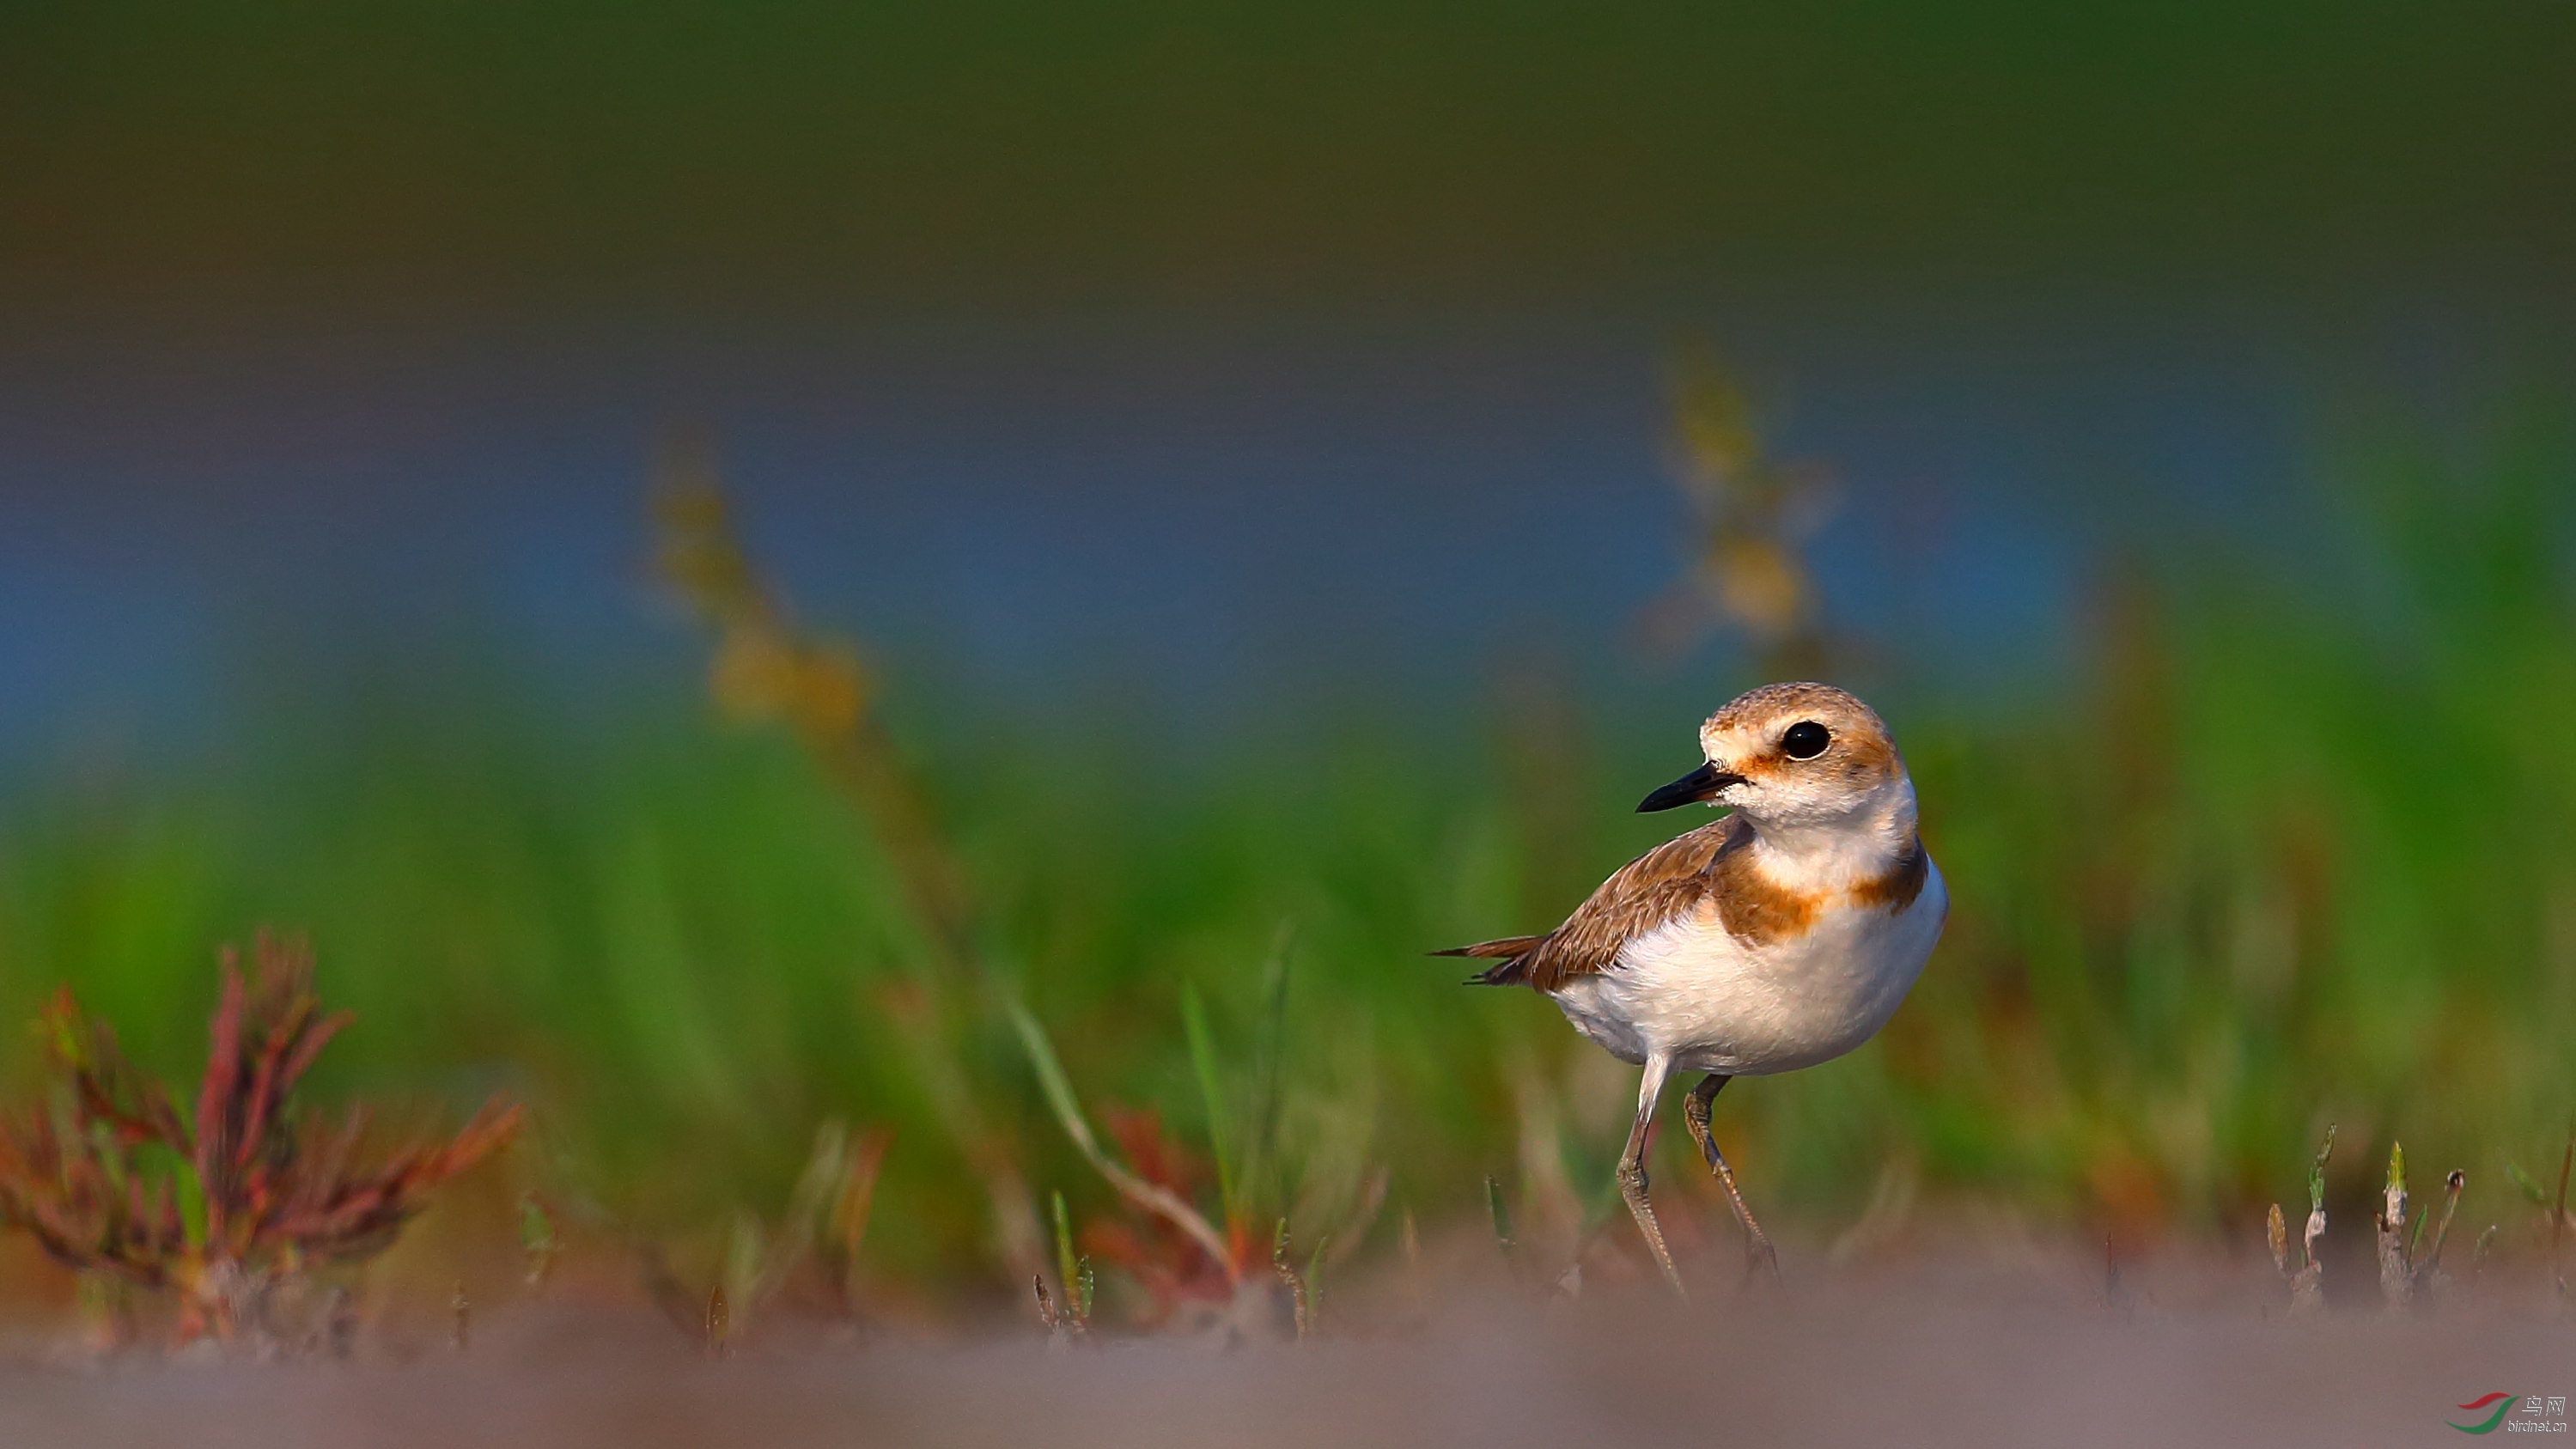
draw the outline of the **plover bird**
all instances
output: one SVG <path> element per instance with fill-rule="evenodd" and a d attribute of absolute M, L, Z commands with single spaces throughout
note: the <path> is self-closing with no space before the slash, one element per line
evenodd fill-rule
<path fill-rule="evenodd" d="M 1747 1274 L 1778 1261 L 1710 1133 L 1711 1104 L 1728 1080 L 1805 1068 L 1852 1051 L 1885 1024 L 1921 971 L 1947 917 L 1947 893 L 1918 836 L 1914 788 L 1883 720 L 1853 695 L 1821 683 L 1777 683 L 1750 691 L 1716 711 L 1699 729 L 1703 765 L 1644 798 L 1640 813 L 1704 802 L 1731 813 L 1654 849 L 1615 872 L 1555 930 L 1437 953 L 1497 960 L 1469 984 L 1529 986 L 1552 999 L 1581 1034 L 1644 1072 L 1636 1112 L 1616 1174 L 1623 1198 L 1664 1275 L 1678 1292 L 1682 1285 L 1647 1197 L 1646 1141 L 1662 1088 L 1676 1068 L 1706 1073 L 1686 1100 L 1685 1123 L 1747 1233 Z"/>

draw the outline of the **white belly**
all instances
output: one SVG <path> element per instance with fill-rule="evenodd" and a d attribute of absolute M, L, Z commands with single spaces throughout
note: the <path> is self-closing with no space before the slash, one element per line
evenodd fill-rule
<path fill-rule="evenodd" d="M 1852 1050 L 1873 1035 L 1892 1014 L 1928 959 L 1947 913 L 1946 891 L 1935 867 L 1914 901 L 1902 911 L 1831 906 L 1799 938 L 1749 948 L 1724 930 L 1713 909 L 1693 913 L 1630 942 L 1611 971 L 1574 979 L 1551 995 L 1578 1031 L 1627 1062 L 1641 1063 L 1650 1055 L 1668 1055 L 1676 1068 L 1739 1075 L 1775 1074 L 1823 1062 Z"/>

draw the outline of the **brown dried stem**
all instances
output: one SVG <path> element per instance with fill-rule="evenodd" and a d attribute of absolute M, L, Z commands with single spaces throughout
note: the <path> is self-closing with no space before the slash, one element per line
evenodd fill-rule
<path fill-rule="evenodd" d="M 1005 1007 L 1019 1034 L 1051 1109 L 1075 1146 L 1112 1187 L 1133 1204 L 1174 1224 L 1222 1267 L 1230 1284 L 1240 1284 L 1241 1269 L 1225 1240 L 1205 1216 L 1171 1189 L 1142 1179 L 1107 1154 L 1094 1136 L 1043 1028 L 1017 1000 L 1006 1000 Z"/>
<path fill-rule="evenodd" d="M 27 1231 L 50 1256 L 75 1269 L 182 1296 L 182 1336 L 208 1330 L 224 1338 L 259 1312 L 271 1291 L 309 1263 L 362 1259 L 387 1247 L 435 1187 L 508 1141 L 520 1125 L 521 1109 L 491 1101 L 453 1139 L 412 1144 L 370 1164 L 359 1161 L 369 1116 L 355 1104 L 337 1129 L 295 1112 L 292 1090 L 348 1016 L 322 1014 L 311 984 L 311 955 L 301 943 L 280 944 L 262 933 L 247 978 L 234 951 L 222 954 L 223 984 L 193 1119 L 183 1119 L 167 1089 L 130 1065 L 107 1024 L 86 1018 L 66 989 L 58 992 L 42 1016 L 52 1100 L 15 1116 L 0 1114 L 0 1225 Z"/>
<path fill-rule="evenodd" d="M 2407 1194 L 2402 1145 L 2393 1143 L 2380 1214 L 2375 1218 L 2383 1295 L 2391 1312 L 2424 1303 L 2448 1280 L 2440 1271 L 2439 1260 L 2466 1181 L 2465 1171 L 2455 1169 L 2445 1177 L 2445 1199 L 2437 1224 L 2428 1212 L 2416 1214 L 2411 1238 L 2408 1233 Z M 2429 1224 L 2433 1239 L 2428 1247 L 2424 1240 Z"/>
<path fill-rule="evenodd" d="M 980 913 L 963 868 L 950 849 L 927 799 L 869 706 L 873 682 L 849 644 L 805 631 L 757 569 L 733 528 L 712 460 L 701 447 L 677 447 L 666 456 L 653 508 L 660 535 L 657 563 L 660 577 L 718 636 L 708 687 L 719 708 L 745 722 L 781 724 L 789 728 L 825 778 L 868 821 L 896 869 L 899 885 L 937 960 L 901 998 L 924 1028 L 907 1032 L 924 1085 L 943 1126 L 982 1183 L 1014 1276 L 1040 1271 L 1042 1234 L 1018 1165 L 969 1085 L 942 1025 L 953 1013 L 943 982 L 964 981 L 980 996 L 993 979 L 979 945 Z"/>
<path fill-rule="evenodd" d="M 2307 1174 L 2311 1209 L 2303 1228 L 2294 1270 L 2282 1211 L 2277 1203 L 2272 1206 L 2267 1220 L 2267 1240 L 2278 1271 L 2288 1281 L 2291 1291 L 2290 1313 L 2295 1317 L 2322 1310 L 2321 1265 L 2316 1256 L 2316 1246 L 2326 1230 L 2326 1215 L 2323 1208 L 2324 1173 L 2335 1142 L 2335 1127 L 2329 1124 Z"/>
<path fill-rule="evenodd" d="M 1700 343 L 1681 350 L 1673 372 L 1672 407 L 1676 481 L 1699 518 L 1691 572 L 1649 608 L 1641 621 L 1649 643 L 1678 654 L 1714 625 L 1738 628 L 1761 650 L 1765 671 L 1773 677 L 1816 677 L 1826 652 L 1812 573 L 1801 554 L 1804 541 L 1833 511 L 1832 484 L 1821 467 L 1778 462 L 1767 456 L 1750 398 L 1740 381 L 1710 347 Z"/>
<path fill-rule="evenodd" d="M 2380 1282 L 2385 1300 L 2392 1311 L 2403 1308 L 2411 1301 L 2414 1281 L 2407 1258 L 2404 1236 L 2408 1205 L 2402 1144 L 2393 1144 L 2383 1194 L 2383 1207 L 2375 1219 Z"/>

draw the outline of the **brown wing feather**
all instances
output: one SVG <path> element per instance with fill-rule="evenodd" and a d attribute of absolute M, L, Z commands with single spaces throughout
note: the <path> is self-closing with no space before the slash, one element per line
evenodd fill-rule
<path fill-rule="evenodd" d="M 1615 872 L 1555 930 L 1542 937 L 1508 938 L 1436 954 L 1499 958 L 1497 964 L 1469 980 L 1483 984 L 1523 984 L 1550 993 L 1574 978 L 1611 970 L 1627 942 L 1691 911 L 1712 905 L 1725 931 L 1751 947 L 1798 937 L 1812 927 L 1829 894 L 1786 890 L 1763 873 L 1749 850 L 1753 830 L 1741 817 L 1729 816 L 1657 847 Z M 1929 864 L 1918 840 L 1911 840 L 1887 873 L 1851 888 L 1852 904 L 1901 912 L 1910 906 L 1923 887 Z"/>
<path fill-rule="evenodd" d="M 1497 964 L 1467 978 L 1463 984 L 1507 985 L 1517 983 L 1521 960 L 1533 948 L 1545 940 L 1544 936 L 1522 936 L 1498 939 L 1429 953 L 1435 956 L 1497 959 Z"/>
<path fill-rule="evenodd" d="M 1432 951 L 1431 955 L 1444 957 L 1507 958 L 1521 955 L 1543 940 L 1543 936 L 1532 935 L 1497 939 L 1461 947 Z"/>
<path fill-rule="evenodd" d="M 1557 928 L 1544 936 L 1486 943 L 1457 953 L 1480 956 L 1509 954 L 1494 967 L 1470 980 L 1484 984 L 1526 984 L 1542 992 L 1553 991 L 1570 978 L 1609 970 L 1626 941 L 1693 908 L 1718 887 L 1710 866 L 1742 836 L 1749 840 L 1750 828 L 1731 816 L 1678 837 L 1642 855 L 1613 874 Z"/>

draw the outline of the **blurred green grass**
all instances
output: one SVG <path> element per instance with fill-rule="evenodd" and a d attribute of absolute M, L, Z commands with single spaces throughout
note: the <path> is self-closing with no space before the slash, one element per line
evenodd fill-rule
<path fill-rule="evenodd" d="M 1907 750 L 1955 908 L 1945 943 L 1892 1027 L 1853 1057 L 1724 1099 L 1754 1194 L 1829 1235 L 1894 1171 L 2048 1221 L 2244 1237 L 2297 1182 L 2320 1124 L 2471 1170 L 2471 1221 L 2506 1216 L 2503 1160 L 2545 1161 L 2576 1106 L 2576 759 L 2576 580 L 2570 574 L 2571 456 L 2563 429 L 2511 426 L 2471 461 L 2388 438 L 2321 463 L 2328 563 L 2292 572 L 2218 544 L 2152 568 L 2107 566 L 2075 669 L 1983 708 L 1898 680 L 1877 694 Z M 656 709 L 579 730 L 496 689 L 488 708 L 367 713 L 329 735 L 282 720 L 269 748 L 186 772 L 25 788 L 0 820 L 0 1013 L 20 1019 L 59 981 L 119 1028 L 140 1059 L 180 1076 L 197 1061 L 216 945 L 268 921 L 313 935 L 325 999 L 360 1012 L 318 1088 L 475 1101 L 498 1085 L 537 1104 L 540 1146 L 514 1169 L 548 1190 L 591 1196 L 650 1232 L 687 1233 L 784 1197 L 821 1119 L 895 1130 L 868 1246 L 877 1270 L 929 1294 L 999 1286 L 989 1215 L 922 1082 L 905 1031 L 945 1030 L 1040 1195 L 1061 1186 L 1084 1217 L 1116 1206 L 1056 1130 L 1009 1029 L 990 1011 L 914 1026 L 888 1002 L 936 961 L 870 831 L 788 739 Z M 974 878 L 1001 969 L 1046 1025 L 1087 1102 L 1152 1107 L 1186 1142 L 1203 1143 L 1208 1112 L 1183 1028 L 1183 992 L 1203 995 L 1236 1131 L 1276 1115 L 1281 1205 L 1315 1231 L 1342 1220 L 1382 1164 L 1394 1204 L 1434 1222 L 1481 1212 L 1482 1182 L 1566 1174 L 1588 1198 L 1615 1148 L 1627 1079 L 1528 995 L 1466 991 L 1425 949 L 1544 925 L 1672 823 L 1625 813 L 1639 787 L 1668 776 L 1689 724 L 1592 711 L 1538 677 L 1440 715 L 1279 719 L 1221 753 L 1168 761 L 1113 715 L 1035 718 L 897 688 L 889 719 Z M 1267 967 L 1284 938 L 1285 1004 L 1270 1025 Z M 0 1050 L 22 1075 L 30 1042 L 12 1034 Z M 1708 705 L 1753 681 L 1710 680 Z"/>

